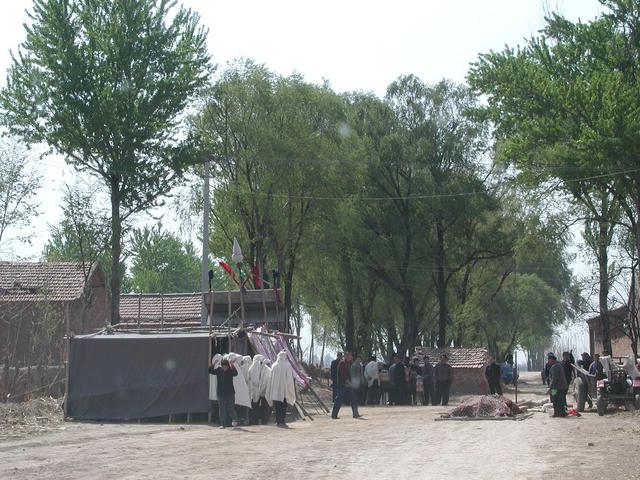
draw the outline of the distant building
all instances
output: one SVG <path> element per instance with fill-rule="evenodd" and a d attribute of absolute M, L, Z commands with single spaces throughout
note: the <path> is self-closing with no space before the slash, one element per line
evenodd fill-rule
<path fill-rule="evenodd" d="M 624 323 L 627 319 L 630 313 L 628 306 L 624 305 L 607 313 L 610 326 L 610 334 L 612 349 L 611 355 L 617 357 L 627 356 L 632 353 L 630 341 L 624 330 Z M 588 319 L 587 322 L 589 329 L 589 338 L 591 354 L 603 352 L 602 334 L 601 315 L 597 315 Z"/>
<path fill-rule="evenodd" d="M 183 293 L 179 294 L 122 294 L 120 300 L 120 315 L 121 323 L 120 328 L 146 328 L 192 326 L 201 325 L 201 315 L 202 295 L 198 293 Z M 243 293 L 245 326 L 257 326 L 266 325 L 271 330 L 278 330 L 283 331 L 285 327 L 285 312 L 275 291 L 271 289 L 263 290 L 248 290 Z M 204 294 L 207 309 L 213 299 L 213 324 L 217 326 L 224 325 L 234 327 L 239 326 L 241 314 L 240 291 L 217 291 L 212 294 Z"/>
<path fill-rule="evenodd" d="M 469 394 L 484 394 L 488 393 L 486 381 L 484 375 L 484 369 L 488 362 L 488 351 L 484 348 L 468 348 L 456 347 L 439 349 L 427 347 L 416 347 L 415 351 L 419 356 L 428 355 L 432 364 L 438 363 L 442 354 L 446 354 L 448 358 L 448 363 L 453 367 L 453 381 L 451 387 L 451 393 L 454 394 L 464 393 Z"/>
<path fill-rule="evenodd" d="M 69 262 L 0 262 L 0 363 L 12 366 L 34 365 L 44 362 L 50 364 L 61 364 L 64 356 L 63 340 L 67 329 L 74 334 L 90 333 L 109 322 L 109 301 L 103 272 L 97 263 L 90 267 L 81 263 Z"/>

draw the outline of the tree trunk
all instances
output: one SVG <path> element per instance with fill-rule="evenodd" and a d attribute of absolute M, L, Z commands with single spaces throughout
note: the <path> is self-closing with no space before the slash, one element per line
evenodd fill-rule
<path fill-rule="evenodd" d="M 601 216 L 598 221 L 599 232 L 598 233 L 598 254 L 597 256 L 599 272 L 599 303 L 600 319 L 602 331 L 602 340 L 603 350 L 607 351 L 612 355 L 612 350 L 610 332 L 610 324 L 608 314 L 609 275 L 608 268 L 608 237 L 609 223 Z"/>
<path fill-rule="evenodd" d="M 111 287 L 111 324 L 115 325 L 120 322 L 119 311 L 119 307 L 121 283 L 120 261 L 121 255 L 121 241 L 122 229 L 120 211 L 121 198 L 119 188 L 119 177 L 112 174 L 110 187 L 111 201 L 111 225 L 112 229 L 111 246 L 111 250 L 112 257 L 110 287 Z"/>
<path fill-rule="evenodd" d="M 436 265 L 435 286 L 439 308 L 438 323 L 438 332 L 437 347 L 442 348 L 446 346 L 446 329 L 448 322 L 449 312 L 448 314 L 447 292 L 445 276 L 445 263 L 444 240 L 444 228 L 441 220 L 438 220 L 436 225 L 437 235 L 436 256 L 435 254 Z"/>
<path fill-rule="evenodd" d="M 349 255 L 343 252 L 341 255 L 343 274 L 344 274 L 345 304 L 345 312 L 344 316 L 345 320 L 345 350 L 353 352 L 355 349 L 355 330 L 354 319 L 353 296 L 353 273 L 351 267 L 351 261 Z"/>

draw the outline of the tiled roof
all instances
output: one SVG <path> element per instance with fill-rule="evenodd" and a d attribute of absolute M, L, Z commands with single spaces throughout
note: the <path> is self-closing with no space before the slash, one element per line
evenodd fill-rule
<path fill-rule="evenodd" d="M 455 347 L 439 349 L 428 347 L 416 347 L 416 353 L 422 355 L 428 355 L 432 363 L 438 362 L 442 353 L 447 354 L 449 363 L 454 368 L 481 368 L 487 364 L 488 358 L 487 350 L 483 348 L 469 348 Z"/>
<path fill-rule="evenodd" d="M 120 317 L 122 322 L 137 322 L 138 318 L 138 312 L 140 309 L 140 319 L 142 322 L 151 321 L 160 321 L 161 317 L 166 321 L 200 321 L 201 317 L 201 297 L 199 293 L 193 294 L 171 295 L 141 295 L 133 294 L 121 295 L 120 300 Z"/>
<path fill-rule="evenodd" d="M 201 322 L 201 293 L 185 293 L 183 294 L 123 294 L 120 298 L 120 318 L 122 323 L 137 323 L 139 317 L 140 323 L 161 322 Z M 255 291 L 249 290 L 244 293 L 245 320 L 247 324 L 280 323 L 284 322 L 284 309 L 276 307 L 276 297 L 273 290 Z M 240 299 L 238 291 L 218 291 L 213 294 L 213 325 L 219 325 L 226 322 L 229 312 L 229 303 L 231 303 L 232 320 L 231 324 L 237 323 L 240 313 Z M 205 301 L 208 305 L 210 298 L 210 294 L 205 294 Z"/>
<path fill-rule="evenodd" d="M 83 292 L 84 281 L 83 264 L 74 262 L 0 262 L 0 301 L 70 301 L 80 298 Z"/>

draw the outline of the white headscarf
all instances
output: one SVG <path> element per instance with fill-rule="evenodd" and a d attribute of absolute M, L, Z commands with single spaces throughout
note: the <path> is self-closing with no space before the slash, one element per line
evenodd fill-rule
<path fill-rule="evenodd" d="M 210 373 L 209 378 L 209 399 L 217 402 L 217 376 Z M 215 354 L 212 359 L 212 364 L 213 368 L 219 367 L 223 356 L 219 354 Z"/>
<path fill-rule="evenodd" d="M 640 372 L 636 366 L 635 359 L 633 355 L 632 354 L 625 360 L 624 365 L 624 367 L 630 377 L 634 380 L 639 377 L 640 377 Z"/>
<path fill-rule="evenodd" d="M 270 379 L 267 389 L 266 399 L 270 401 L 283 401 L 286 399 L 289 404 L 293 404 L 296 399 L 295 388 L 292 369 L 286 356 L 286 352 L 283 351 L 278 353 L 276 360 L 271 368 Z"/>

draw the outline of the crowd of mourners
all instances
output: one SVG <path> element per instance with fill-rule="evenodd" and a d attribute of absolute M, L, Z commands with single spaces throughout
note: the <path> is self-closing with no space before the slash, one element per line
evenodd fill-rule
<path fill-rule="evenodd" d="M 295 403 L 296 395 L 292 368 L 287 358 L 286 351 L 281 351 L 273 364 L 262 355 L 258 354 L 252 358 L 231 353 L 223 355 L 217 354 L 213 356 L 209 365 L 210 383 L 209 397 L 212 402 L 214 419 L 218 421 L 221 429 L 233 426 L 265 424 L 269 423 L 272 407 L 275 411 L 276 425 L 282 427 L 286 425 L 285 420 L 287 405 Z"/>
<path fill-rule="evenodd" d="M 448 405 L 450 388 L 453 380 L 453 368 L 449 365 L 447 355 L 441 355 L 436 364 L 429 356 L 402 357 L 397 354 L 393 355 L 390 363 L 381 362 L 374 356 L 370 356 L 365 364 L 361 355 L 353 356 L 351 352 L 337 353 L 337 358 L 330 364 L 333 405 L 332 418 L 337 419 L 342 404 L 350 405 L 354 419 L 360 417 L 358 406 L 365 405 Z"/>

